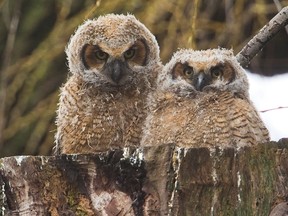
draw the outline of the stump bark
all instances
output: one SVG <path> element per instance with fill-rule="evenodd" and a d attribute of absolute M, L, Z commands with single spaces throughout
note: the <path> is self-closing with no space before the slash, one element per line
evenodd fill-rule
<path fill-rule="evenodd" d="M 152 147 L 119 149 L 97 154 L 85 155 L 38 156 L 21 156 L 9 157 L 0 159 L 0 215 L 140 215 L 270 215 L 285 215 L 287 211 L 288 177 L 288 140 L 283 140 L 240 149 L 228 148 L 223 149 L 195 148 L 179 148 L 172 144 Z"/>

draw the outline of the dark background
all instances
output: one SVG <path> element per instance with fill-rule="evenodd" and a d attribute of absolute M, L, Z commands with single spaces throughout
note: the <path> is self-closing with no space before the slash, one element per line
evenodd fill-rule
<path fill-rule="evenodd" d="M 59 88 L 66 79 L 67 75 L 67 64 L 64 49 L 71 35 L 84 20 L 108 13 L 132 13 L 151 30 L 156 37 L 161 49 L 161 56 L 163 63 L 167 62 L 173 52 L 180 48 L 204 49 L 221 47 L 234 48 L 235 55 L 278 11 L 273 1 L 263 0 L 227 0 L 223 1 L 207 0 L 129 0 L 97 1 L 85 0 L 81 1 L 77 0 L 0 0 L 0 9 L 1 13 L 0 24 L 0 157 L 25 154 L 39 155 L 47 155 L 51 153 L 56 128 L 54 124 L 58 98 Z M 288 72 L 288 33 L 283 29 L 253 60 L 248 68 L 254 72 L 269 76 L 278 73 Z M 288 1 L 280 1 L 281 7 L 288 6 Z"/>

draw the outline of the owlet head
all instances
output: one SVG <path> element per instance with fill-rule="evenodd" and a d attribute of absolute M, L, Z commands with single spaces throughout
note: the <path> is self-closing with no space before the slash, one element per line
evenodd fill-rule
<path fill-rule="evenodd" d="M 113 86 L 121 86 L 128 82 L 133 83 L 134 79 L 139 79 L 139 72 L 145 76 L 149 76 L 149 72 L 154 65 L 160 61 L 159 56 L 159 48 L 155 38 L 145 26 L 141 23 L 132 15 L 120 15 L 110 14 L 105 16 L 101 16 L 97 19 L 87 21 L 77 29 L 75 33 L 71 38 L 66 50 L 70 71 L 74 74 L 80 74 L 86 82 L 110 84 Z"/>
<path fill-rule="evenodd" d="M 170 75 L 172 82 L 181 82 L 184 87 L 183 80 L 187 84 L 193 86 L 194 91 L 208 91 L 212 89 L 224 90 L 228 90 L 237 93 L 241 93 L 247 96 L 248 94 L 248 83 L 246 75 L 244 70 L 239 64 L 236 59 L 231 50 L 221 49 L 213 49 L 197 51 L 187 49 L 176 52 L 171 60 L 165 67 L 166 71 L 171 74 Z"/>

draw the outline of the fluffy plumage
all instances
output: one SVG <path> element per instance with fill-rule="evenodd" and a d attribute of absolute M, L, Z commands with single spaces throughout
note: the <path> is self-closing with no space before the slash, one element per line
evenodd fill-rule
<path fill-rule="evenodd" d="M 269 141 L 269 136 L 268 132 L 249 98 L 248 89 L 249 88 L 247 78 L 244 70 L 237 61 L 231 50 L 221 49 L 210 49 L 201 51 L 187 50 L 180 50 L 174 54 L 171 60 L 165 66 L 163 71 L 159 76 L 157 89 L 149 95 L 149 100 L 150 111 L 145 123 L 144 132 L 145 135 L 141 141 L 141 145 L 155 145 L 167 143 L 175 143 L 180 146 L 191 147 L 196 147 L 205 146 L 212 147 L 217 146 L 228 147 L 240 147 Z"/>
<path fill-rule="evenodd" d="M 88 153 L 107 150 L 113 148 L 134 145 L 139 145 L 139 141 L 141 137 L 141 128 L 146 115 L 145 104 L 148 92 L 150 91 L 154 84 L 157 73 L 161 68 L 161 64 L 159 56 L 159 48 L 155 38 L 145 26 L 141 23 L 132 15 L 120 15 L 110 14 L 93 20 L 89 20 L 80 26 L 70 40 L 66 49 L 67 57 L 71 74 L 64 86 L 61 89 L 56 122 L 57 128 L 57 132 L 55 136 L 56 148 L 56 153 Z"/>

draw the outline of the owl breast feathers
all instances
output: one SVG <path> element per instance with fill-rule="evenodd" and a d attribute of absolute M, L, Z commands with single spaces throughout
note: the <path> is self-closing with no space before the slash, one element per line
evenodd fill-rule
<path fill-rule="evenodd" d="M 162 70 L 159 55 L 159 48 L 154 36 L 150 32 L 149 30 L 132 15 L 118 15 L 110 14 L 93 20 L 89 20 L 80 26 L 70 40 L 66 49 L 67 58 L 69 64 L 70 76 L 65 84 L 61 89 L 56 122 L 57 128 L 57 132 L 55 136 L 56 147 L 56 153 L 63 153 L 67 154 L 76 153 L 89 153 L 99 151 L 103 151 L 113 148 L 134 145 L 139 145 L 142 132 L 142 126 L 147 114 L 145 102 L 149 91 L 153 88 L 158 71 Z"/>
<path fill-rule="evenodd" d="M 154 145 L 168 143 L 174 143 L 180 146 L 189 147 L 200 147 L 204 146 L 209 147 L 219 146 L 224 147 L 236 147 L 249 146 L 269 141 L 269 135 L 267 130 L 249 98 L 248 89 L 248 83 L 244 69 L 240 66 L 231 50 L 221 49 L 210 49 L 201 51 L 185 50 L 181 50 L 175 53 L 170 61 L 165 66 L 158 79 L 157 89 L 150 93 L 148 102 L 150 109 L 144 128 L 144 136 L 140 145 Z"/>

